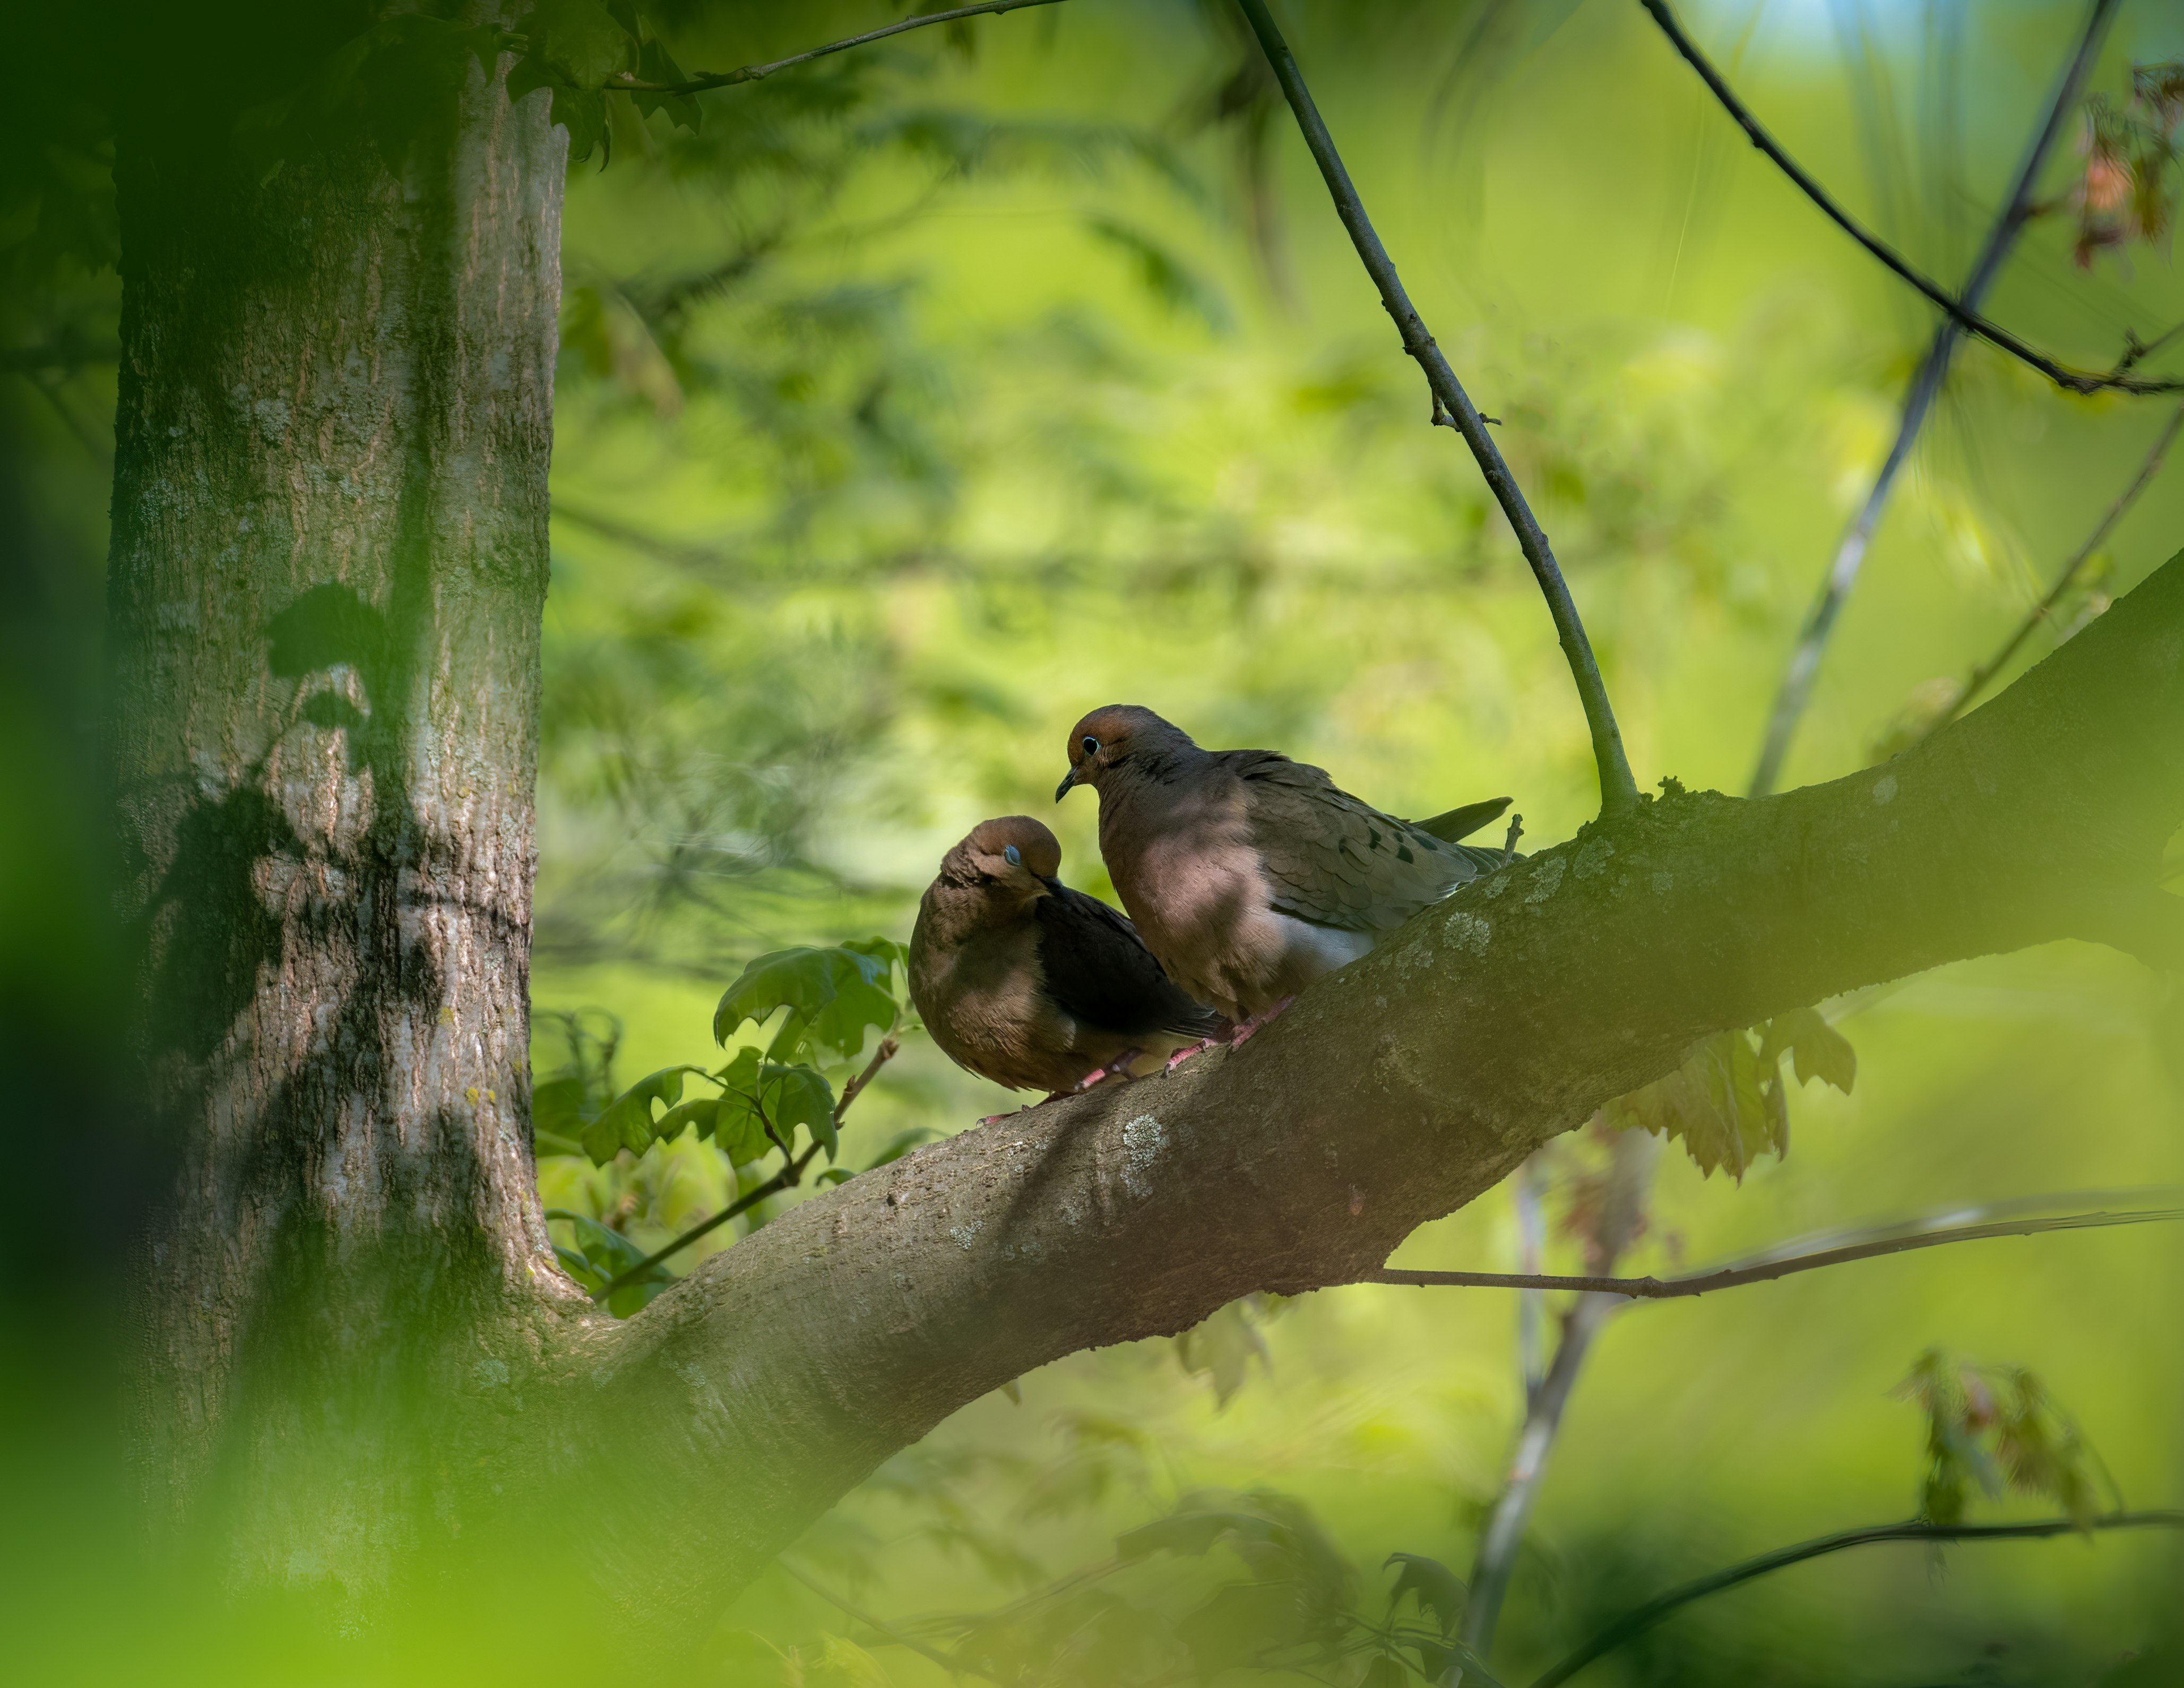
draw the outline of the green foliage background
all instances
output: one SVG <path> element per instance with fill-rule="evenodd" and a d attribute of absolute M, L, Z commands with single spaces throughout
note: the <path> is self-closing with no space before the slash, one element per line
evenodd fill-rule
<path fill-rule="evenodd" d="M 985 815 L 1039 811 L 1064 840 L 1064 877 L 1106 895 L 1088 799 L 1050 808 L 1067 727 L 1097 703 L 1145 702 L 1212 744 L 1274 744 L 1400 814 L 1511 792 L 1535 845 L 1566 837 L 1591 811 L 1584 727 L 1535 591 L 1465 454 L 1439 430 L 1295 140 L 1220 8 L 1077 1 L 859 52 L 708 97 L 696 136 L 610 102 L 607 150 L 572 173 L 567 210 L 534 994 L 538 1078 L 582 1076 L 560 1011 L 616 1038 L 616 1079 L 722 1059 L 709 1033 L 721 990 L 759 952 L 907 931 L 916 895 L 944 849 Z M 1534 497 L 1598 646 L 1639 777 L 1740 790 L 1797 617 L 1886 442 L 1928 319 L 1754 158 L 1632 6 L 1291 5 L 1294 44 L 1403 275 Z M 1507 1613 L 1496 1666 L 1519 1681 L 1615 1609 L 1717 1563 L 1917 1505 L 1925 1430 L 1892 1388 L 1930 1345 L 2038 1373 L 2137 1506 L 2179 1498 L 2179 1237 L 2157 1227 L 1942 1250 L 1618 1317 L 1571 1407 Z M 1275 1491 L 1306 1506 L 1379 1611 L 1397 1550 L 1465 1566 L 1522 1407 L 1509 1296 L 1357 1287 L 1228 1313 L 1191 1340 L 1075 1357 L 967 1410 L 885 1468 L 790 1557 L 882 1615 L 988 1610 L 1088 1566 L 1196 1490 Z M 2071 944 L 1959 966 L 1827 1007 L 1858 1051 L 1856 1093 L 1797 1090 L 1791 1150 L 1734 1184 L 1664 1156 L 1637 1271 L 1715 1259 L 1805 1231 L 1990 1199 L 2177 1180 L 2183 1021 L 2173 994 L 2111 952 Z M 1822 779 L 1864 764 L 1919 687 L 1984 656 L 2127 479 L 2165 415 L 2158 400 L 2069 399 L 1975 345 L 1900 489 L 1832 651 L 1790 776 Z M 1943 1572 L 1904 1546 L 1802 1566 L 1695 1610 L 1592 1674 L 1595 1682 L 2088 1682 L 2167 1635 L 2176 1549 L 2156 1536 L 1953 1550 Z M 1794 151 L 1919 261 L 1946 276 L 1967 265 L 2080 10 L 2055 3 L 1880 8 L 1718 0 L 1690 18 Z M 87 686 L 111 430 L 110 368 L 3 377 L 35 515 L 55 694 Z M 2065 214 L 2036 223 L 1990 303 L 1994 316 L 2088 365 L 2184 316 L 2167 256 L 2143 249 L 2078 270 Z M 543 1156 L 545 1198 L 649 1250 L 735 1195 L 736 1173 L 690 1134 L 638 1157 Z M 721 1680 L 867 1681 L 848 1619 L 777 1572 L 722 1617 Z M 842 1162 L 861 1167 L 907 1129 L 954 1130 L 1018 1100 L 956 1072 L 916 1037 L 848 1117 Z M 770 58 L 893 15 L 877 7 L 718 8 L 659 8 L 684 67 Z M 112 276 L 69 268 L 8 307 L 8 344 L 111 336 Z M 1413 1237 L 1395 1264 L 1512 1267 L 1514 1223 L 1499 1193 Z M 2184 537 L 2184 469 L 2175 465 L 2112 538 L 2099 590 L 2121 592 Z M 1178 1618 L 1236 1565 L 1221 1550 L 1117 1573 L 1118 1599 Z M 2125 9 L 2093 86 L 2120 93 L 2131 63 L 2184 56 L 2184 22 L 2150 3 Z M 1038 1635 L 1039 1680 L 1138 1681 L 1135 1666 Z M 1561 1150 L 1551 1212 L 1582 1204 L 1603 1153 L 1589 1136 Z M 894 1647 L 875 1652 L 895 1683 L 945 1680 Z M 0 877 L 12 899 L 42 872 L 30 839 Z M 777 1209 L 770 1203 L 671 1263 L 679 1272 Z M 1973 1498 L 1976 1516 L 2046 1513 L 2044 1500 Z"/>

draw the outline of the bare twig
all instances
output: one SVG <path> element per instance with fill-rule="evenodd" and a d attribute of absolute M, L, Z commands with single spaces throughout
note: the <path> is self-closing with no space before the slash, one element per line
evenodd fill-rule
<path fill-rule="evenodd" d="M 1240 0 L 1366 270 L 1397 328 L 1404 350 L 1421 365 L 1433 393 L 1435 421 L 1448 421 L 1462 435 L 1508 521 L 1545 597 L 1586 716 L 1596 760 L 1603 814 L 1618 815 L 1635 810 L 1638 796 L 1610 703 L 1587 636 L 1549 544 L 1485 423 L 1412 304 L 1358 197 L 1290 50 L 1262 0 Z"/>
<path fill-rule="evenodd" d="M 2184 333 L 2184 320 L 2181 320 L 2150 342 L 2141 342 L 2134 332 L 2126 330 L 2126 351 L 2117 365 L 2118 372 L 2126 370 L 2147 357 L 2153 355 L 2181 333 Z"/>
<path fill-rule="evenodd" d="M 2046 621 L 2098 547 L 2153 479 L 2184 422 L 2184 405 L 2180 405 L 2157 437 L 2131 482 L 2109 505 L 2089 536 L 2063 566 L 2049 591 L 2017 627 L 1995 654 L 1972 671 L 1949 705 L 1935 718 L 1927 730 L 1930 734 L 1960 715 L 1996 677 L 2042 621 Z"/>
<path fill-rule="evenodd" d="M 1564 1411 L 1597 1331 L 1619 1304 L 1606 1295 L 1582 1296 L 1565 1317 L 1561 1340 L 1543 1380 L 1529 1398 L 1507 1479 L 1489 1518 L 1475 1558 L 1459 1637 L 1478 1658 L 1487 1658 L 1529 1513 L 1537 1498 Z M 1635 1241 L 1643 1228 L 1659 1140 L 1643 1134 L 1624 1133 L 1616 1137 L 1604 1207 L 1595 1234 L 1599 1256 L 1607 1267 Z"/>
<path fill-rule="evenodd" d="M 2121 1212 L 2097 1212 L 1978 1223 L 1888 1237 L 1771 1259 L 1759 1263 L 1666 1279 L 1553 1274 L 1514 1274 L 1386 1268 L 1357 1281 L 1422 1287 L 1484 1287 L 1570 1291 L 1648 1300 L 1683 1298 L 1777 1279 L 1841 1263 L 1970 1240 L 2184 1219 L 2184 1207 Z"/>
<path fill-rule="evenodd" d="M 1518 1223 L 1520 1275 L 1540 1276 L 1546 1242 L 1544 1201 L 1548 1181 L 1541 1150 L 1535 1150 L 1520 1167 L 1513 1190 Z M 1519 1366 L 1527 1412 L 1532 1409 L 1545 1376 L 1542 1329 L 1545 1315 L 1545 1293 L 1537 1290 L 1520 1291 L 1518 1312 Z"/>
<path fill-rule="evenodd" d="M 1003 1680 L 903 1633 L 850 1602 L 785 1559 L 774 1562 L 783 1573 L 890 1644 L 901 1646 L 924 1657 L 953 1674 L 967 1673 L 1000 1684 Z"/>
<path fill-rule="evenodd" d="M 2065 390 L 2084 394 L 2110 389 L 2139 395 L 2184 392 L 2184 378 L 2139 379 L 2117 370 L 2106 374 L 2074 369 L 2057 362 L 1980 314 L 1908 263 L 1901 254 L 1857 222 L 1791 157 L 1752 114 L 1679 25 L 1665 0 L 1639 0 L 1756 148 L 1774 161 L 1816 207 L 1894 274 L 1942 309 L 1958 326 L 2019 359 Z"/>
<path fill-rule="evenodd" d="M 1857 1546 L 1895 1540 L 1950 1541 L 2009 1539 L 2045 1539 L 2085 1531 L 2149 1528 L 2184 1529 L 2184 1511 L 2159 1510 L 2135 1513 L 2119 1512 L 2096 1518 L 2083 1524 L 2068 1517 L 2009 1524 L 1947 1525 L 1913 1521 L 1839 1532 L 1744 1560 L 1662 1595 L 1617 1619 L 1533 1681 L 1530 1688 L 1557 1688 L 1586 1665 L 1654 1626 L 1685 1604 L 1789 1565 Z"/>
<path fill-rule="evenodd" d="M 978 3 L 911 18 L 777 60 L 716 73 L 702 73 L 677 83 L 649 82 L 620 75 L 604 84 L 607 91 L 685 95 L 763 79 L 775 72 L 918 28 L 1031 7 L 1060 3 L 1060 0 L 988 0 Z"/>
<path fill-rule="evenodd" d="M 1502 853 L 1502 865 L 1507 866 L 1515 859 L 1516 846 L 1524 834 L 1521 813 L 1512 813 Z"/>
<path fill-rule="evenodd" d="M 591 1295 L 594 1304 L 603 1304 L 616 1290 L 638 1280 L 657 1265 L 770 1196 L 798 1184 L 822 1145 L 811 1143 L 800 1156 L 792 1157 L 760 1108 L 760 1117 L 769 1138 L 779 1147 L 788 1164 L 771 1178 L 615 1277 Z M 838 1128 L 850 1104 L 900 1047 L 894 1036 L 883 1037 L 866 1066 L 845 1084 L 832 1113 Z"/>
<path fill-rule="evenodd" d="M 1841 538 L 1784 672 L 1751 783 L 1750 795 L 1766 795 L 1774 788 L 1791 743 L 1810 697 L 1824 649 L 1856 580 L 1893 486 L 1946 380 L 1962 331 L 1954 319 L 1946 316 L 1937 327 L 1903 401 L 1897 434 L 1858 514 Z M 2120 0 L 2093 0 L 2075 52 L 2067 61 L 2042 122 L 2030 142 L 2009 193 L 1958 296 L 1967 309 L 1976 310 L 2034 210 L 2039 175 L 2083 86 Z M 2132 343 L 2119 371 L 2145 354 Z"/>

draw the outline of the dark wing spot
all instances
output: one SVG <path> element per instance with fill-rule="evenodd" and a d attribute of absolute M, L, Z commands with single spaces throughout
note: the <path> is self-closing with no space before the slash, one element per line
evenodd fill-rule
<path fill-rule="evenodd" d="M 1405 863 L 1412 863 L 1415 859 L 1407 845 L 1399 845 L 1396 851 L 1397 859 Z"/>
<path fill-rule="evenodd" d="M 1441 845 L 1430 833 L 1413 833 L 1412 838 L 1430 852 L 1438 853 Z"/>
<path fill-rule="evenodd" d="M 1368 829 L 1369 847 L 1376 850 L 1379 848 L 1381 844 L 1380 836 L 1377 830 L 1368 826 Z"/>

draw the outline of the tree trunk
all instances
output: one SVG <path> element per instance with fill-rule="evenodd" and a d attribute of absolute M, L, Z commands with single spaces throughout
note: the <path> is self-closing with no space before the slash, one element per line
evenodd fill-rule
<path fill-rule="evenodd" d="M 290 1551 L 282 1513 L 325 1558 L 426 1496 L 393 1443 L 408 1403 L 488 1397 L 504 1378 L 476 1331 L 548 1315 L 558 1279 L 537 1201 L 528 1122 L 526 963 L 534 861 L 533 798 L 565 142 L 538 93 L 514 106 L 473 62 L 461 96 L 399 143 L 370 136 L 287 158 L 275 175 L 153 114 L 123 135 L 116 162 L 125 240 L 123 342 L 110 575 L 113 758 L 125 870 L 120 899 L 135 955 L 132 1061 L 172 1156 L 173 1185 L 140 1267 L 138 1396 L 148 1498 L 170 1518 L 198 1510 L 210 1488 L 268 1565 Z"/>

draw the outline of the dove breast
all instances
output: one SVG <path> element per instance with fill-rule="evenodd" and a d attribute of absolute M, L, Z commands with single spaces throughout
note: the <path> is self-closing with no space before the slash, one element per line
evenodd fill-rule
<path fill-rule="evenodd" d="M 1006 1087 L 1061 1094 L 1128 1056 L 1132 1072 L 1217 1029 L 1216 1017 L 1176 988 L 1119 911 L 1059 882 L 1059 848 L 1046 828 L 1028 816 L 985 822 L 944 858 L 940 872 L 922 898 L 906 969 L 911 994 L 934 1043 L 961 1067 Z"/>

